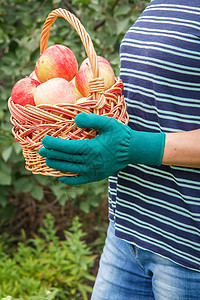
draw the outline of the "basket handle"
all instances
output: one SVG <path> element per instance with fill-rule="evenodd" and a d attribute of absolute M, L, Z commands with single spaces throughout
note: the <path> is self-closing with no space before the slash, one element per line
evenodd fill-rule
<path fill-rule="evenodd" d="M 93 44 L 89 35 L 86 31 L 84 27 L 81 23 L 78 18 L 68 11 L 64 9 L 60 8 L 53 10 L 48 16 L 43 26 L 40 38 L 40 55 L 47 49 L 48 45 L 49 32 L 52 25 L 58 17 L 62 17 L 68 21 L 74 28 L 77 32 L 80 37 L 85 49 L 85 50 L 90 62 L 93 74 L 93 79 L 90 83 L 90 93 L 92 93 L 93 97 L 93 99 L 99 99 L 105 89 L 104 86 L 104 79 L 99 77 L 99 66 L 95 49 L 94 48 Z"/>

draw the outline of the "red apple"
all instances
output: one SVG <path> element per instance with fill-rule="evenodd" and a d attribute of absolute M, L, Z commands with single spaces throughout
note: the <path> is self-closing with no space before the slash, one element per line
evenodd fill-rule
<path fill-rule="evenodd" d="M 40 82 L 37 76 L 36 75 L 35 71 L 32 71 L 30 75 L 28 76 L 38 81 L 39 82 Z"/>
<path fill-rule="evenodd" d="M 35 72 L 38 78 L 42 83 L 50 79 L 59 77 L 71 81 L 76 74 L 78 70 L 78 64 L 76 58 L 74 54 L 68 47 L 62 45 L 56 44 L 58 45 L 53 45 L 47 48 L 40 57 L 36 63 L 35 68 Z"/>
<path fill-rule="evenodd" d="M 66 80 L 62 78 L 54 78 L 42 83 L 36 88 L 34 96 L 35 103 L 36 105 L 41 104 L 52 104 L 65 103 L 74 104 L 76 101 L 76 94 L 74 88 L 74 87 L 71 83 Z"/>
<path fill-rule="evenodd" d="M 13 87 L 11 93 L 11 97 L 12 101 L 16 104 L 21 104 L 19 105 L 25 106 L 26 104 L 35 105 L 34 98 L 34 93 L 36 89 L 37 86 L 40 85 L 40 82 L 32 78 L 28 77 L 27 77 L 18 81 Z"/>
<path fill-rule="evenodd" d="M 84 96 L 88 96 L 90 90 L 89 85 L 90 80 L 93 79 L 93 75 L 89 60 L 87 57 L 82 63 L 78 72 L 75 78 L 75 82 L 78 89 L 80 93 Z M 104 58 L 98 56 L 99 68 L 99 76 L 104 78 L 105 90 L 109 89 L 113 85 L 115 81 L 115 77 L 114 72 L 108 61 Z"/>

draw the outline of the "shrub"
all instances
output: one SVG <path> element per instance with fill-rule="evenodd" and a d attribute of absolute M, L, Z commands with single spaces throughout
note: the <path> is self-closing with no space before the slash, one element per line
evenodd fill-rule
<path fill-rule="evenodd" d="M 88 299 L 88 293 L 91 293 L 92 289 L 88 282 L 94 282 L 95 278 L 89 272 L 94 263 L 95 255 L 91 255 L 91 250 L 83 239 L 85 234 L 82 230 L 78 217 L 74 217 L 71 228 L 64 232 L 66 239 L 61 241 L 57 235 L 54 226 L 54 218 L 48 213 L 44 220 L 44 227 L 40 228 L 40 232 L 43 237 L 37 236 L 32 239 L 27 240 L 23 230 L 22 233 L 22 240 L 17 244 L 16 251 L 10 249 L 5 241 L 5 237 L 1 238 L 0 247 L 0 280 L 1 284 L 0 293 L 0 298 L 11 296 L 14 300 L 21 299 L 25 300 L 28 299 L 34 300 L 51 299 L 68 299 L 72 300 L 83 299 Z"/>

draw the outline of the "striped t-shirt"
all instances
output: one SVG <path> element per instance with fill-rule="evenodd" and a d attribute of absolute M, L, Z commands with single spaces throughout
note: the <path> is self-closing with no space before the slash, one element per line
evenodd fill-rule
<path fill-rule="evenodd" d="M 195 130 L 200 128 L 200 0 L 152 0 L 136 22 L 128 31 L 122 41 L 120 50 L 121 64 L 120 76 L 124 84 L 124 94 L 130 119 L 129 125 L 133 130 L 152 132 L 175 132 Z M 188 268 L 200 271 L 200 169 L 168 166 L 129 165 L 115 177 L 109 177 L 109 218 L 115 222 L 116 236 L 145 249 L 152 251 Z"/>

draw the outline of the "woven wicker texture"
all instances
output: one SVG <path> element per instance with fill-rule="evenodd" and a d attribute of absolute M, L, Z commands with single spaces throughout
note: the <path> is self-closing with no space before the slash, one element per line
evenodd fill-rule
<path fill-rule="evenodd" d="M 8 102 L 8 106 L 11 114 L 11 122 L 13 126 L 12 131 L 16 139 L 22 147 L 23 154 L 26 162 L 26 169 L 30 170 L 32 173 L 58 177 L 63 176 L 71 176 L 75 174 L 71 173 L 62 173 L 56 170 L 50 168 L 45 164 L 45 159 L 38 154 L 38 150 L 42 147 L 42 137 L 49 135 L 65 139 L 86 139 L 94 138 L 98 132 L 93 129 L 81 129 L 77 127 L 74 121 L 75 116 L 80 112 L 93 113 L 115 118 L 124 123 L 128 124 L 128 116 L 123 96 L 122 97 L 123 83 L 119 77 L 115 78 L 115 83 L 110 89 L 105 91 L 103 78 L 99 78 L 99 67 L 96 54 L 90 37 L 78 19 L 72 14 L 64 9 L 59 8 L 51 12 L 48 16 L 43 26 L 40 41 L 40 53 L 42 54 L 46 49 L 48 44 L 49 32 L 52 25 L 58 17 L 62 17 L 68 21 L 74 28 L 80 37 L 83 44 L 91 65 L 93 73 L 93 79 L 90 83 L 90 93 L 86 100 L 82 103 L 72 104 L 67 104 L 45 105 L 43 104 L 35 106 L 28 105 L 22 106 L 18 104 L 14 104 L 11 97 Z"/>

